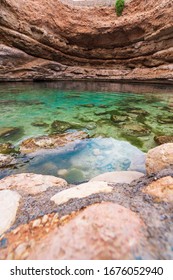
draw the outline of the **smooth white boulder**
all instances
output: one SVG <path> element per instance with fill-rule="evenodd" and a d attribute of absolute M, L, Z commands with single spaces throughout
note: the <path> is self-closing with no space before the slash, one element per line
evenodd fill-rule
<path fill-rule="evenodd" d="M 144 176 L 144 174 L 140 172 L 134 171 L 116 171 L 114 172 L 107 172 L 99 175 L 91 179 L 90 182 L 98 181 L 102 181 L 110 183 L 125 183 L 129 184 L 134 180 L 138 179 L 143 176 Z"/>
<path fill-rule="evenodd" d="M 21 197 L 17 192 L 9 190 L 2 190 L 4 191 L 0 191 L 0 235 L 2 234 L 11 227 L 15 220 L 17 211 L 19 204 L 20 199 Z"/>

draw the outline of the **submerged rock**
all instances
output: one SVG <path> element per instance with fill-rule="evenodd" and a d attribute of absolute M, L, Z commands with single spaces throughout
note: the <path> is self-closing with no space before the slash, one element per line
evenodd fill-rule
<path fill-rule="evenodd" d="M 130 117 L 129 117 L 125 115 L 111 115 L 111 121 L 114 123 L 123 123 L 130 120 Z"/>
<path fill-rule="evenodd" d="M 172 124 L 173 122 L 173 116 L 169 116 L 159 115 L 157 118 L 158 123 L 163 124 Z"/>
<path fill-rule="evenodd" d="M 146 156 L 146 170 L 148 174 L 149 174 L 160 171 L 161 170 L 170 166 L 171 164 L 173 167 L 173 143 L 167 143 L 149 150 Z"/>
<path fill-rule="evenodd" d="M 36 121 L 31 123 L 32 126 L 41 127 L 47 127 L 50 125 L 48 124 L 43 121 Z"/>
<path fill-rule="evenodd" d="M 42 136 L 34 138 L 30 138 L 26 140 L 23 141 L 20 146 L 20 152 L 25 153 L 30 153 L 35 152 L 42 149 L 53 149 L 59 147 L 65 146 L 67 144 L 80 139 L 84 139 L 88 137 L 88 134 L 82 131 L 78 131 L 80 132 L 67 133 L 63 134 L 54 134 L 47 136 Z"/>
<path fill-rule="evenodd" d="M 124 134 L 126 134 L 132 136 L 140 137 L 144 136 L 148 136 L 151 132 L 151 131 L 147 126 L 140 124 L 129 123 L 121 126 L 122 132 Z"/>
<path fill-rule="evenodd" d="M 13 136 L 15 134 L 19 133 L 20 129 L 21 128 L 13 127 L 4 127 L 0 128 L 0 137 L 4 137 Z"/>
<path fill-rule="evenodd" d="M 7 154 L 15 152 L 15 147 L 10 143 L 3 143 L 1 144 L 0 142 L 0 154 Z"/>
<path fill-rule="evenodd" d="M 56 133 L 60 134 L 65 132 L 70 129 L 80 129 L 83 127 L 80 124 L 76 123 L 70 123 L 65 121 L 55 120 L 51 125 L 51 133 Z"/>
<path fill-rule="evenodd" d="M 155 136 L 154 139 L 157 144 L 160 145 L 167 143 L 173 143 L 173 136 L 171 135 L 172 136 L 166 135 L 162 136 Z"/>

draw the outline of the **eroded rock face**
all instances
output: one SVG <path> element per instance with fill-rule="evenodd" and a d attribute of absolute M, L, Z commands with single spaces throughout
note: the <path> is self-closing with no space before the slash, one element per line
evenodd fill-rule
<path fill-rule="evenodd" d="M 150 174 L 156 172 L 173 165 L 173 143 L 166 143 L 150 150 L 148 152 L 146 156 L 146 170 L 148 174 Z"/>
<path fill-rule="evenodd" d="M 145 226 L 141 219 L 136 214 L 122 206 L 109 202 L 90 206 L 79 214 L 79 215 L 71 220 L 66 224 L 53 232 L 45 239 L 43 244 L 39 245 L 29 254 L 28 259 L 115 259 L 135 259 L 135 254 L 139 254 L 141 245 L 146 243 L 145 242 L 143 231 L 145 231 Z"/>
<path fill-rule="evenodd" d="M 1 63 L 0 74 L 0 80 L 38 80 L 75 79 L 86 79 L 91 78 L 96 79 L 123 80 L 147 80 L 162 81 L 166 80 L 172 82 L 173 78 L 173 43 L 172 0 L 160 0 L 156 2 L 149 0 L 145 2 L 138 0 L 133 0 L 126 3 L 122 17 L 117 17 L 115 11 L 114 7 L 75 8 L 68 6 L 57 0 L 26 0 L 25 3 L 21 0 L 1 0 L 1 7 L 0 30 L 1 35 L 0 46 L 0 59 Z"/>

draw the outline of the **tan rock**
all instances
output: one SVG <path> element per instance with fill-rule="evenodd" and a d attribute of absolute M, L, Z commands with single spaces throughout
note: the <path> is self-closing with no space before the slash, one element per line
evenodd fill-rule
<path fill-rule="evenodd" d="M 172 165 L 173 165 L 173 143 L 167 143 L 152 149 L 150 150 L 149 150 L 146 156 L 146 169 L 148 174 L 149 174 L 160 171 L 161 170 Z"/>
<path fill-rule="evenodd" d="M 113 188 L 109 186 L 108 186 L 106 182 L 89 182 L 87 183 L 81 184 L 75 187 L 70 188 L 60 192 L 54 195 L 51 199 L 51 201 L 53 201 L 58 205 L 65 203 L 71 199 L 78 198 L 82 198 L 87 197 L 93 194 L 100 193 L 107 193 L 111 192 Z"/>
<path fill-rule="evenodd" d="M 29 173 L 22 173 L 20 174 L 12 175 L 4 178 L 0 180 L 0 190 L 7 189 L 13 189 L 18 191 L 21 192 L 34 195 L 45 191 L 50 187 L 63 187 L 67 185 L 67 182 L 63 179 L 52 176 L 46 175 L 37 174 Z"/>
<path fill-rule="evenodd" d="M 141 219 L 133 212 L 128 209 L 116 204 L 109 202 L 105 202 L 100 204 L 96 204 L 88 207 L 64 225 L 55 230 L 51 233 L 34 248 L 29 255 L 27 259 L 50 259 L 69 260 L 104 259 L 110 260 L 129 259 L 134 259 L 136 254 L 138 254 L 142 247 L 146 245 L 144 235 L 145 227 Z"/>
<path fill-rule="evenodd" d="M 2 190 L 4 191 L 0 191 L 0 235 L 10 228 L 14 222 L 19 204 L 20 199 L 21 197 L 17 192 L 8 190 Z"/>
<path fill-rule="evenodd" d="M 30 138 L 26 140 L 23 141 L 20 146 L 20 152 L 25 153 L 30 153 L 35 152 L 39 150 L 46 149 L 51 149 L 64 146 L 67 144 L 72 142 L 76 140 L 83 139 L 88 137 L 88 134 L 82 131 L 78 131 L 78 132 L 69 133 L 59 134 L 54 134 L 47 136 L 42 136 L 34 138 Z"/>
<path fill-rule="evenodd" d="M 144 176 L 144 174 L 140 172 L 134 171 L 116 171 L 114 172 L 108 172 L 97 176 L 91 179 L 90 182 L 97 181 L 102 181 L 110 183 L 125 183 L 129 184 L 134 180 L 138 179 L 143 176 Z"/>
<path fill-rule="evenodd" d="M 142 192 L 146 193 L 152 196 L 157 197 L 159 201 L 172 202 L 173 202 L 173 179 L 171 176 L 167 176 L 153 182 L 143 189 Z"/>

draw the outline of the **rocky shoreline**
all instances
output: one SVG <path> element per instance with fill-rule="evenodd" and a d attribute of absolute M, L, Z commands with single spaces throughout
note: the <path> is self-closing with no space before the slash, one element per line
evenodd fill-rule
<path fill-rule="evenodd" d="M 85 183 L 78 185 L 69 184 L 63 179 L 52 176 L 25 173 L 8 176 L 0 180 L 0 259 L 173 259 L 172 246 L 172 234 L 173 226 L 172 219 L 173 193 L 172 189 L 173 183 L 173 143 L 167 143 L 150 150 L 146 157 L 146 165 L 147 175 L 133 171 L 118 171 L 102 174 Z"/>

